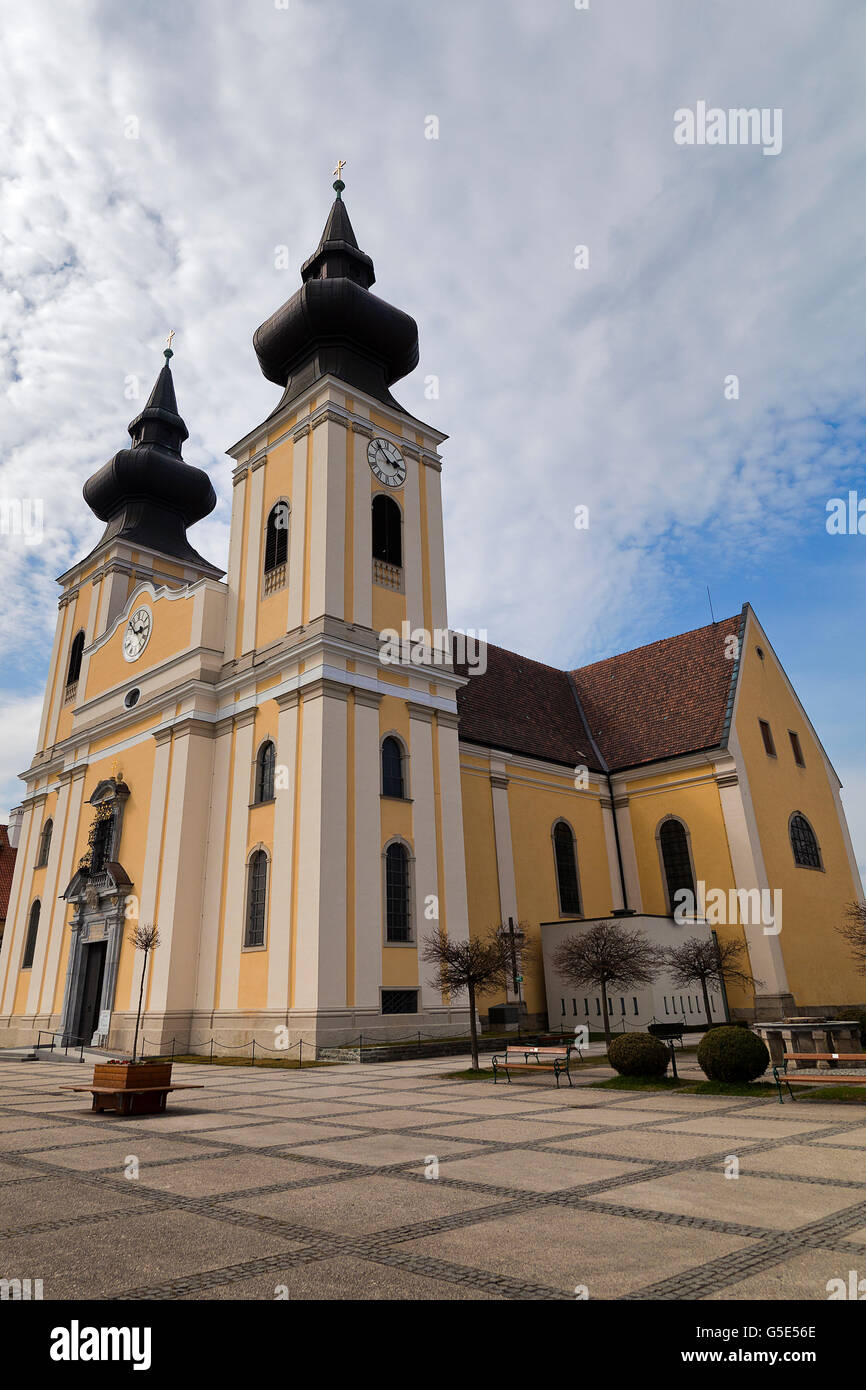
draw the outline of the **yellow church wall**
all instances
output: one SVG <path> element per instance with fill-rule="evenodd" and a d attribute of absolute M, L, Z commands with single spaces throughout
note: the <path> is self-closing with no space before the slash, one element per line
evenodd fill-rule
<path fill-rule="evenodd" d="M 477 775 L 463 768 L 461 754 L 461 794 L 463 813 L 464 847 L 469 921 L 471 934 L 475 936 L 484 934 L 488 926 L 497 925 L 501 920 L 501 913 L 494 830 L 492 792 L 489 775 Z"/>
<path fill-rule="evenodd" d="M 530 782 L 522 770 L 508 765 L 508 795 L 518 912 L 534 951 L 530 958 L 540 957 L 540 922 L 556 920 L 561 916 L 558 895 L 552 837 L 555 822 L 561 819 L 570 823 L 576 837 L 578 869 L 583 916 L 587 918 L 608 914 L 611 907 L 610 881 L 601 807 L 597 797 L 575 791 L 571 776 L 544 780 L 547 785 L 536 785 L 534 773 Z M 524 994 L 529 1012 L 542 1012 L 545 1008 L 544 976 L 539 968 L 526 968 Z"/>
<path fill-rule="evenodd" d="M 417 950 L 407 947 L 384 946 L 382 957 L 382 984 L 384 988 L 410 988 L 419 986 L 419 967 Z"/>
<path fill-rule="evenodd" d="M 790 988 L 799 1006 L 861 1003 L 866 995 L 866 980 L 855 972 L 849 950 L 834 929 L 842 919 L 846 905 L 858 896 L 831 786 L 818 745 L 759 624 L 751 614 L 743 647 L 735 727 L 745 763 L 769 886 L 782 892 L 782 929 L 779 939 Z M 818 840 L 824 871 L 796 866 L 789 837 L 789 817 L 798 810 L 807 818 Z M 777 756 L 766 755 L 758 719 L 770 723 Z M 796 765 L 788 730 L 798 734 L 806 767 Z M 764 652 L 763 662 L 757 654 L 758 645 Z"/>
<path fill-rule="evenodd" d="M 146 672 L 189 648 L 192 641 L 192 622 L 195 602 L 191 599 L 153 599 L 145 592 L 141 598 L 141 606 L 148 608 L 152 615 L 151 635 L 142 655 L 134 662 L 126 662 L 121 649 L 126 623 L 120 623 L 107 642 L 91 655 L 87 676 L 86 697 L 91 698 L 120 684 L 132 684 Z"/>
<path fill-rule="evenodd" d="M 263 575 L 265 531 L 268 515 L 279 500 L 287 500 L 290 508 L 288 538 L 289 549 L 300 540 L 299 519 L 294 510 L 293 447 L 291 439 L 283 439 L 281 443 L 269 450 L 265 467 L 262 513 L 259 522 L 261 529 L 261 547 L 259 559 L 259 591 L 257 595 L 256 646 L 265 646 L 280 639 L 286 633 L 289 591 L 288 585 L 265 597 L 261 592 Z"/>
<path fill-rule="evenodd" d="M 643 910 L 651 914 L 668 915 L 669 910 L 656 836 L 659 824 L 669 814 L 684 821 L 689 833 L 696 880 L 703 880 L 708 888 L 720 888 L 726 891 L 735 886 L 718 789 L 714 781 L 693 779 L 683 785 L 687 772 L 675 775 L 679 786 L 659 785 L 651 792 L 636 793 L 636 788 L 643 783 L 630 783 L 629 811 L 637 861 Z"/>
<path fill-rule="evenodd" d="M 398 634 L 402 633 L 402 624 L 406 619 L 406 603 L 405 594 L 374 583 L 372 589 L 372 627 L 380 633 L 385 629 L 394 629 Z"/>
<path fill-rule="evenodd" d="M 124 726 L 122 732 L 114 731 L 110 734 L 100 739 L 96 739 L 90 744 L 88 756 L 93 759 L 105 750 L 112 748 L 122 739 L 124 741 L 133 739 L 156 728 L 162 721 L 162 715 L 156 713 Z M 116 755 L 121 763 L 125 757 L 125 752 Z"/>
<path fill-rule="evenodd" d="M 242 952 L 239 967 L 237 1006 L 240 1010 L 255 1010 L 264 1009 L 267 1004 L 268 962 L 268 947 L 258 950 L 246 950 Z"/>
<path fill-rule="evenodd" d="M 66 704 L 62 703 L 68 670 L 71 646 L 74 638 L 79 631 L 87 632 L 91 613 L 91 607 L 97 600 L 97 590 L 89 583 L 81 586 L 73 603 L 66 608 L 62 643 L 56 671 L 55 686 L 51 696 L 59 701 L 59 709 L 56 731 L 53 738 L 50 737 L 50 723 L 48 743 L 60 743 L 71 734 L 75 701 Z"/>

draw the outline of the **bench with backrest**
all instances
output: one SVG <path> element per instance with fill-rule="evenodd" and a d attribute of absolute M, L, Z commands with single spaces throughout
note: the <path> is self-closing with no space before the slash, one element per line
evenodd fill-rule
<path fill-rule="evenodd" d="M 165 1086 L 155 1086 L 121 1089 L 111 1087 L 88 1085 L 64 1086 L 59 1089 L 80 1092 L 90 1092 L 93 1098 L 92 1111 L 115 1110 L 121 1114 L 141 1114 L 160 1113 L 165 1111 L 168 1092 L 178 1090 L 204 1088 L 202 1084 L 172 1084 Z"/>
<path fill-rule="evenodd" d="M 493 1056 L 492 1060 L 495 1083 L 499 1072 L 503 1070 L 510 1085 L 511 1080 L 510 1071 L 515 1070 L 537 1071 L 542 1070 L 553 1070 L 558 1088 L 561 1075 L 566 1075 L 569 1081 L 569 1086 L 573 1086 L 570 1074 L 569 1065 L 572 1052 L 576 1050 L 580 1058 L 580 1052 L 576 1045 L 570 1043 L 556 1046 L 529 1046 L 525 1044 L 509 1044 L 503 1054 Z"/>
<path fill-rule="evenodd" d="M 823 1084 L 866 1084 L 866 1052 L 852 1053 L 784 1052 L 783 1067 L 773 1066 L 773 1076 L 778 1088 L 780 1103 L 783 1103 L 782 1083 L 786 1084 L 792 1101 L 795 1097 L 791 1087 L 791 1083 L 811 1086 Z M 818 1071 L 804 1070 L 802 1064 L 816 1064 L 824 1061 L 830 1069 Z M 788 1062 L 797 1063 L 797 1070 L 789 1073 Z M 833 1068 L 833 1063 L 844 1063 L 844 1068 Z M 862 1069 L 855 1072 L 844 1069 L 856 1066 Z"/>

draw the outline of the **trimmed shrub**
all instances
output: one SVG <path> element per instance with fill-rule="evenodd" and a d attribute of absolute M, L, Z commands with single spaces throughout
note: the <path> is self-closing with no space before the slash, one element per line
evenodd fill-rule
<path fill-rule="evenodd" d="M 646 1077 L 658 1077 L 665 1074 L 669 1059 L 669 1050 L 660 1040 L 647 1033 L 621 1034 L 614 1039 L 608 1050 L 608 1056 L 610 1063 L 618 1073 L 625 1076 Z"/>
<path fill-rule="evenodd" d="M 762 1039 L 750 1030 L 734 1026 L 720 1026 L 705 1034 L 697 1048 L 697 1060 L 708 1079 L 723 1082 L 749 1082 L 762 1075 L 770 1063 L 770 1055 Z"/>

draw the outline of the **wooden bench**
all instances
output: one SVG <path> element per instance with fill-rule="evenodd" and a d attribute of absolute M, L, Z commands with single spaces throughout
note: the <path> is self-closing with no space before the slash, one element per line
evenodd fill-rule
<path fill-rule="evenodd" d="M 502 1056 L 495 1055 L 492 1059 L 495 1084 L 500 1069 L 504 1071 L 508 1082 L 511 1082 L 510 1070 L 553 1070 L 558 1088 L 561 1074 L 567 1075 L 569 1086 L 573 1086 L 569 1068 L 570 1057 L 573 1050 L 580 1052 L 572 1043 L 560 1046 L 541 1046 L 509 1045 Z"/>
<path fill-rule="evenodd" d="M 785 1052 L 783 1056 L 783 1067 L 773 1066 L 773 1076 L 778 1088 L 780 1103 L 783 1103 L 782 1081 L 787 1085 L 791 1100 L 795 1099 L 791 1083 L 811 1086 L 823 1084 L 866 1084 L 866 1052 L 848 1054 L 808 1052 L 804 1053 Z M 817 1063 L 823 1061 L 828 1063 L 841 1062 L 850 1066 L 860 1064 L 864 1069 L 862 1074 L 852 1074 L 840 1069 L 817 1072 L 799 1071 L 788 1073 L 788 1062 L 807 1063 Z"/>
<path fill-rule="evenodd" d="M 61 1090 L 92 1093 L 92 1111 L 116 1110 L 121 1114 L 147 1114 L 164 1112 L 166 1108 L 167 1094 L 172 1091 L 185 1089 L 204 1089 L 203 1084 L 174 1084 L 166 1086 L 144 1087 L 126 1089 L 81 1085 L 60 1087 Z"/>

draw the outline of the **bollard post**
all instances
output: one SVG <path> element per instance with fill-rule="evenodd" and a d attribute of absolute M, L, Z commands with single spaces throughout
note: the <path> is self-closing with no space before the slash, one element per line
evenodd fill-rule
<path fill-rule="evenodd" d="M 213 1047 L 214 1041 L 211 1037 L 210 1044 L 210 1061 L 212 1065 L 213 1059 Z"/>
<path fill-rule="evenodd" d="M 255 1062 L 255 1040 L 253 1037 L 252 1044 L 252 1059 L 251 1064 L 254 1068 Z"/>
<path fill-rule="evenodd" d="M 669 1041 L 669 1047 L 670 1051 L 673 1076 L 674 1079 L 678 1079 L 674 1042 L 672 1037 Z"/>

